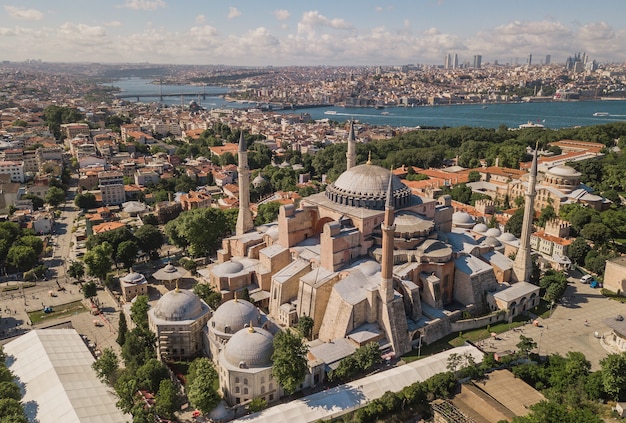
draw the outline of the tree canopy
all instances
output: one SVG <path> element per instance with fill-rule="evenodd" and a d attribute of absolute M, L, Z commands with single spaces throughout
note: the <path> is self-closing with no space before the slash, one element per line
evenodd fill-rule
<path fill-rule="evenodd" d="M 274 338 L 274 351 L 272 357 L 273 367 L 271 371 L 285 391 L 289 394 L 294 393 L 299 387 L 304 380 L 308 370 L 307 360 L 306 356 L 307 352 L 307 348 L 302 337 L 288 330 L 277 332 Z"/>

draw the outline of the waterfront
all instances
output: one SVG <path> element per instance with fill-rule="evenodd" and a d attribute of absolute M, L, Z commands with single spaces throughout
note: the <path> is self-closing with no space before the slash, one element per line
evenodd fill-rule
<path fill-rule="evenodd" d="M 342 122 L 353 118 L 361 122 L 373 125 L 397 127 L 456 127 L 463 126 L 497 128 L 501 125 L 513 128 L 529 122 L 538 123 L 552 129 L 579 126 L 587 126 L 626 121 L 626 101 L 573 101 L 551 102 L 469 104 L 407 107 L 390 107 L 383 109 L 368 108 L 318 107 L 292 110 L 290 109 L 276 110 L 277 113 L 309 113 L 314 120 L 327 119 Z M 136 78 L 127 78 L 107 84 L 121 88 L 125 93 L 140 94 L 153 94 L 161 92 L 164 94 L 183 93 L 182 97 L 165 97 L 153 96 L 139 97 L 142 102 L 161 102 L 167 105 L 186 105 L 193 100 L 206 109 L 217 108 L 242 108 L 257 107 L 256 103 L 247 104 L 227 101 L 221 96 L 211 96 L 212 93 L 228 91 L 227 87 L 179 85 L 154 85 L 150 79 Z M 608 114 L 600 116 L 593 115 L 599 112 Z"/>

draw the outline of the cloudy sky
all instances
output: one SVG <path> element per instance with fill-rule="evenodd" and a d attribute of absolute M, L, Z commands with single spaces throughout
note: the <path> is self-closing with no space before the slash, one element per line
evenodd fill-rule
<path fill-rule="evenodd" d="M 442 64 L 444 55 L 458 53 L 460 62 L 470 61 L 475 54 L 483 55 L 483 62 L 524 63 L 528 54 L 533 53 L 533 63 L 541 63 L 549 53 L 553 63 L 562 62 L 573 53 L 584 52 L 599 62 L 626 62 L 626 0 L 333 0 L 304 1 L 296 0 L 236 1 L 192 0 L 0 0 L 0 60 L 20 61 L 30 59 L 61 62 L 137 62 L 191 64 L 268 65 L 391 65 L 415 63 Z"/>

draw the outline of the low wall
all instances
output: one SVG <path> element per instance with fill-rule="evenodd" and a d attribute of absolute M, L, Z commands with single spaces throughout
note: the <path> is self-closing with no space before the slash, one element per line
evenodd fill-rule
<path fill-rule="evenodd" d="M 502 321 L 505 321 L 507 317 L 507 313 L 498 312 L 489 315 L 476 318 L 467 319 L 461 320 L 451 323 L 451 331 L 454 332 L 465 331 L 483 327 Z"/>

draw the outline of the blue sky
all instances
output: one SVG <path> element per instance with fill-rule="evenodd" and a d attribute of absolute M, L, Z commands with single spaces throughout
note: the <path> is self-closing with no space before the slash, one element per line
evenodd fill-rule
<path fill-rule="evenodd" d="M 484 62 L 524 63 L 528 54 L 533 53 L 533 63 L 541 63 L 549 53 L 553 62 L 564 62 L 566 57 L 582 51 L 599 62 L 625 62 L 626 56 L 626 0 L 516 0 L 422 0 L 372 1 L 368 0 L 302 1 L 126 0 L 0 0 L 0 60 L 20 61 L 30 59 L 71 62 L 136 62 L 194 64 L 265 65 L 393 65 L 413 63 L 442 64 L 445 53 L 458 54 L 460 62 L 472 60 L 473 55 L 481 54 Z"/>

